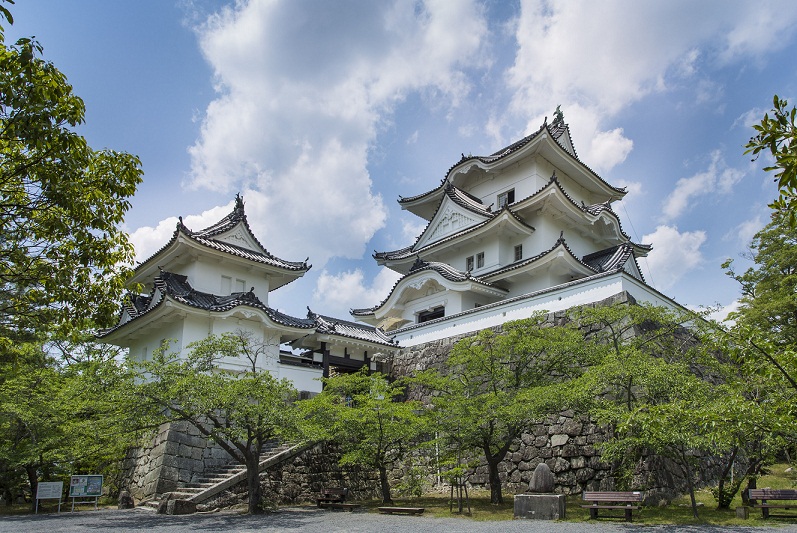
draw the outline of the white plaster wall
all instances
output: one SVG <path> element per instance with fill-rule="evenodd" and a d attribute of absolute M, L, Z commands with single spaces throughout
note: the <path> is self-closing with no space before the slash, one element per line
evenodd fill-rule
<path fill-rule="evenodd" d="M 320 379 L 322 376 L 322 368 L 301 367 L 285 364 L 279 364 L 275 376 L 279 379 L 288 379 L 298 391 L 307 391 L 315 393 L 320 393 L 322 389 L 322 383 Z"/>
<path fill-rule="evenodd" d="M 226 295 L 232 292 L 246 292 L 255 287 L 255 295 L 268 306 L 269 281 L 264 271 L 246 268 L 230 261 L 220 261 L 201 257 L 182 268 L 181 273 L 187 275 L 189 283 L 196 289 L 200 291 L 218 295 Z M 222 281 L 222 276 L 227 276 L 231 280 L 229 290 Z"/>
<path fill-rule="evenodd" d="M 625 273 L 617 273 L 568 287 L 542 293 L 536 296 L 507 301 L 483 308 L 458 317 L 454 316 L 443 322 L 421 325 L 406 331 L 399 331 L 395 337 L 401 347 L 412 346 L 444 338 L 472 332 L 502 324 L 508 321 L 526 318 L 537 311 L 553 312 L 603 300 L 626 290 L 640 302 L 644 301 L 672 309 L 681 309 L 677 303 Z"/>

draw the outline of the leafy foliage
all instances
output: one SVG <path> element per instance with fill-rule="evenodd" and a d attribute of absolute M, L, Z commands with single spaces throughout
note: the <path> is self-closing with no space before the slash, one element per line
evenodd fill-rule
<path fill-rule="evenodd" d="M 402 381 L 391 382 L 381 373 L 369 374 L 365 366 L 360 372 L 337 375 L 324 380 L 324 392 L 301 404 L 306 417 L 314 419 L 316 426 L 315 436 L 338 441 L 344 449 L 341 464 L 357 464 L 376 470 L 379 476 L 383 502 L 389 504 L 392 500 L 388 471 L 402 460 L 418 439 L 428 428 L 419 401 L 404 401 L 405 385 Z"/>
<path fill-rule="evenodd" d="M 774 171 L 779 193 L 778 198 L 769 206 L 787 215 L 792 226 L 794 225 L 797 206 L 797 129 L 794 124 L 797 116 L 797 108 L 793 107 L 789 110 L 787 101 L 775 95 L 773 101 L 772 115 L 766 112 L 760 123 L 753 126 L 757 133 L 746 145 L 746 154 L 751 153 L 755 156 L 754 160 L 763 152 L 768 152 L 776 160 L 774 165 L 764 167 L 764 171 Z"/>
<path fill-rule="evenodd" d="M 232 355 L 245 356 L 261 352 L 253 336 L 241 332 L 209 337 L 189 345 L 190 353 L 184 360 L 177 354 L 168 352 L 168 345 L 157 350 L 152 359 L 141 364 L 145 380 L 134 389 L 140 416 L 148 415 L 153 423 L 169 421 L 187 421 L 197 428 L 201 434 L 212 440 L 238 461 L 246 465 L 249 494 L 249 513 L 259 513 L 263 511 L 262 490 L 259 481 L 259 456 L 264 444 L 271 440 L 296 441 L 299 436 L 299 420 L 295 403 L 298 394 L 288 380 L 278 380 L 269 371 L 257 371 L 256 359 L 250 370 L 243 372 L 228 371 L 218 367 L 217 362 L 220 358 Z"/>
<path fill-rule="evenodd" d="M 479 450 L 487 464 L 493 504 L 503 502 L 498 466 L 512 445 L 524 430 L 547 413 L 559 410 L 569 390 L 567 385 L 589 365 L 589 354 L 583 350 L 582 337 L 578 330 L 567 326 L 551 327 L 543 313 L 527 319 L 506 323 L 501 334 L 486 329 L 473 336 L 459 341 L 453 348 L 447 363 L 447 373 L 430 372 L 419 379 L 437 392 L 431 399 L 438 414 L 437 423 L 444 440 L 459 459 L 466 451 Z M 461 467 L 458 459 L 453 466 Z"/>
<path fill-rule="evenodd" d="M 117 298 L 130 271 L 118 265 L 132 263 L 133 249 L 120 225 L 141 177 L 140 162 L 136 156 L 110 150 L 94 151 L 74 129 L 84 121 L 85 109 L 83 101 L 74 94 L 64 75 L 53 64 L 40 59 L 41 45 L 29 39 L 20 39 L 16 45 L 9 46 L 0 39 L 0 334 L 13 337 L 45 326 L 66 332 L 103 324 L 115 314 Z"/>
<path fill-rule="evenodd" d="M 7 497 L 17 492 L 27 483 L 34 494 L 40 476 L 45 480 L 81 473 L 105 473 L 112 487 L 118 473 L 118 466 L 128 447 L 134 444 L 142 429 L 135 416 L 123 399 L 123 392 L 132 385 L 132 375 L 107 347 L 86 341 L 76 345 L 71 343 L 60 346 L 71 353 L 67 356 L 59 355 L 53 346 L 38 341 L 5 346 L 0 364 L 0 474 L 0 486 Z"/>

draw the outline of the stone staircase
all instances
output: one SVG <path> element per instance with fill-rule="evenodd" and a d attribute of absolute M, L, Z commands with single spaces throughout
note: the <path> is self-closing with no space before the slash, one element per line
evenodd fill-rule
<path fill-rule="evenodd" d="M 197 504 L 204 502 L 224 491 L 246 480 L 246 466 L 239 463 L 232 463 L 209 470 L 201 477 L 190 483 L 182 484 L 176 490 L 171 492 L 171 499 L 189 500 Z M 259 472 L 263 471 L 290 459 L 312 446 L 312 444 L 281 444 L 274 442 L 269 442 L 264 445 L 260 455 Z M 150 507 L 157 508 L 159 501 L 155 499 L 142 504 Z"/>

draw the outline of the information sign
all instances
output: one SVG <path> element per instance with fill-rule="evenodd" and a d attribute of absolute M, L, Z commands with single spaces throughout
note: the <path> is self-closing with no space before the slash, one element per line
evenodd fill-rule
<path fill-rule="evenodd" d="M 83 475 L 81 476 L 71 476 L 69 496 L 73 498 L 92 497 L 98 497 L 102 495 L 103 475 Z"/>
<path fill-rule="evenodd" d="M 58 512 L 60 512 L 61 503 L 61 499 L 63 491 L 63 481 L 59 481 L 57 482 L 39 482 L 37 487 L 35 511 L 37 514 L 39 500 L 50 499 L 58 499 Z"/>

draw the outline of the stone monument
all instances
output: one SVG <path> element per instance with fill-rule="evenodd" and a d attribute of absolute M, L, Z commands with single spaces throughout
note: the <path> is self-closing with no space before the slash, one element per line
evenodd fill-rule
<path fill-rule="evenodd" d="M 529 485 L 528 493 L 516 495 L 514 499 L 514 519 L 560 520 L 565 518 L 566 496 L 559 494 L 554 494 L 554 479 L 551 471 L 547 464 L 541 462 L 535 469 Z"/>

